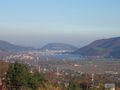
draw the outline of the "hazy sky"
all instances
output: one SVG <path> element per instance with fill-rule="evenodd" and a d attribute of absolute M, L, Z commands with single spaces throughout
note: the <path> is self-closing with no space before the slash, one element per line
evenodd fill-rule
<path fill-rule="evenodd" d="M 115 37 L 120 36 L 120 0 L 0 0 L 0 38 L 1 40 L 5 40 L 13 43 L 21 45 L 30 46 L 40 47 L 47 43 L 54 42 L 60 42 L 72 44 L 77 46 L 80 47 L 84 45 L 89 43 L 94 40 L 104 38 Z"/>

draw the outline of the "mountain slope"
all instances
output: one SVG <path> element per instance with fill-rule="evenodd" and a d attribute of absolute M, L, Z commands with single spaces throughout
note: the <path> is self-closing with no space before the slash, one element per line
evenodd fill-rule
<path fill-rule="evenodd" d="M 10 43 L 2 40 L 0 40 L 0 51 L 14 51 L 12 52 L 20 51 L 24 51 L 35 50 L 33 48 L 29 47 L 23 47 L 16 45 Z"/>
<path fill-rule="evenodd" d="M 74 52 L 74 53 L 83 55 L 84 56 L 100 56 L 111 57 L 109 56 L 116 57 L 120 57 L 120 37 L 115 37 L 117 38 L 113 38 L 105 39 L 97 40 L 86 46 L 82 48 L 81 48 Z"/>
<path fill-rule="evenodd" d="M 46 45 L 39 50 L 67 50 L 72 51 L 77 50 L 77 47 L 67 44 L 61 43 L 50 43 Z"/>

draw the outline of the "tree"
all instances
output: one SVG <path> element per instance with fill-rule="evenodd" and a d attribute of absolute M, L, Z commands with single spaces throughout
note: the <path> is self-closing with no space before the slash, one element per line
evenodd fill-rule
<path fill-rule="evenodd" d="M 26 83 L 27 79 L 28 74 L 29 76 L 29 71 L 30 71 L 28 67 L 26 66 L 28 65 L 22 64 L 15 62 L 14 64 L 10 64 L 5 78 L 5 84 L 6 84 L 8 88 L 17 90 L 21 89 L 22 86 L 26 86 L 27 85 L 27 81 Z"/>
<path fill-rule="evenodd" d="M 77 85 L 73 80 L 69 82 L 68 90 L 81 90 L 79 85 Z"/>
<path fill-rule="evenodd" d="M 93 88 L 96 90 L 104 90 L 104 84 L 101 82 L 100 82 Z"/>
<path fill-rule="evenodd" d="M 36 90 L 38 86 L 39 87 L 41 84 L 42 86 L 45 82 L 45 80 L 37 71 L 33 71 L 33 73 L 30 73 L 30 68 L 26 65 L 21 63 L 15 62 L 14 64 L 10 64 L 6 75 L 5 80 L 4 80 L 6 85 L 9 90 L 15 90 L 13 89 L 17 90 L 21 90 L 21 88 L 27 88 L 25 87 L 30 88 L 32 88 L 30 89 Z"/>
<path fill-rule="evenodd" d="M 39 72 L 35 70 L 32 74 L 29 75 L 28 80 L 28 87 L 33 88 L 31 89 L 35 90 L 39 87 L 45 87 L 46 80 L 44 78 Z"/>

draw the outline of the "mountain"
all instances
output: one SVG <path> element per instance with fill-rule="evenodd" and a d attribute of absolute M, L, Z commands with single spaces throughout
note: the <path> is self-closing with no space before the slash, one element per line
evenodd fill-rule
<path fill-rule="evenodd" d="M 1 40 L 0 41 L 0 51 L 9 51 L 13 52 L 24 51 L 29 51 L 34 50 L 34 48 L 28 47 L 24 47 L 12 44 L 8 42 Z"/>
<path fill-rule="evenodd" d="M 120 58 L 120 37 L 117 37 L 113 38 L 105 39 L 97 40 L 95 41 L 90 44 L 79 49 L 74 52 L 75 54 L 79 54 L 83 56 L 98 56 L 111 57 Z"/>
<path fill-rule="evenodd" d="M 24 47 L 12 44 L 6 41 L 0 40 L 0 52 L 4 52 L 2 51 L 7 52 L 9 51 L 12 52 L 27 51 L 38 50 L 46 51 L 44 50 L 59 50 L 72 51 L 79 49 L 78 48 L 74 46 L 68 44 L 60 43 L 50 43 L 46 45 L 40 49 L 35 49 L 31 47 Z"/>
<path fill-rule="evenodd" d="M 79 49 L 76 47 L 68 44 L 62 43 L 50 43 L 46 45 L 41 48 L 40 50 L 44 51 L 47 50 L 60 50 L 73 51 Z"/>

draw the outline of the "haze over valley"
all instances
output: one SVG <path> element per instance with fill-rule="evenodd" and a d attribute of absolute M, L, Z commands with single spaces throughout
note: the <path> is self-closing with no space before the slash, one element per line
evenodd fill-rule
<path fill-rule="evenodd" d="M 120 0 L 0 0 L 0 90 L 120 90 Z"/>

